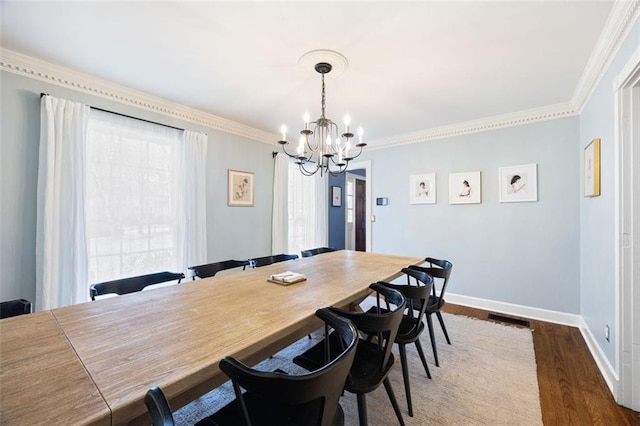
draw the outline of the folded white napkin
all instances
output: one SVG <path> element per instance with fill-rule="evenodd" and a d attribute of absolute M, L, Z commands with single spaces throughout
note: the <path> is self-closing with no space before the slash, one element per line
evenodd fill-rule
<path fill-rule="evenodd" d="M 288 283 L 299 281 L 306 279 L 306 276 L 303 274 L 290 271 L 285 272 L 271 275 L 271 280 L 279 281 L 283 282 Z"/>

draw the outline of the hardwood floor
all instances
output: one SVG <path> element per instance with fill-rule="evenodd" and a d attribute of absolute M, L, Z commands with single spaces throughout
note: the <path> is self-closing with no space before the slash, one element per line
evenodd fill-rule
<path fill-rule="evenodd" d="M 598 369 L 578 328 L 521 318 L 530 322 L 529 326 L 533 331 L 533 338 L 536 361 L 543 421 L 545 425 L 604 425 L 608 426 L 627 425 L 640 425 L 640 414 L 617 404 L 614 400 L 604 379 Z M 488 311 L 455 305 L 447 304 L 443 310 L 450 313 L 464 315 L 490 321 Z"/>

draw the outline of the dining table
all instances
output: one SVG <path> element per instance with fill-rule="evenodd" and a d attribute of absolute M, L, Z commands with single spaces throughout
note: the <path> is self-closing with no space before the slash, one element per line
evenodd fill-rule
<path fill-rule="evenodd" d="M 369 285 L 374 282 L 392 280 L 400 276 L 402 268 L 422 262 L 422 258 L 377 253 L 341 250 L 318 255 L 215 276 L 174 285 L 54 309 L 0 321 L 0 425 L 45 424 L 150 424 L 150 418 L 143 400 L 148 389 L 156 385 L 164 391 L 174 411 L 221 385 L 228 379 L 217 365 L 223 357 L 231 356 L 249 365 L 255 365 L 323 325 L 315 315 L 317 309 L 328 306 L 354 307 L 370 294 Z M 307 280 L 287 285 L 269 282 L 270 276 L 287 271 L 303 274 Z"/>

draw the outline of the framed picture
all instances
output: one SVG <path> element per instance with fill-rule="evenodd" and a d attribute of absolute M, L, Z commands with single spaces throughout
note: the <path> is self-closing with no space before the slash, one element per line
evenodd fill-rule
<path fill-rule="evenodd" d="M 533 164 L 521 165 L 517 166 L 503 167 L 499 168 L 499 202 L 523 202 L 538 201 L 537 190 L 537 164 Z"/>
<path fill-rule="evenodd" d="M 471 172 L 453 173 L 449 174 L 449 200 L 450 204 L 468 204 L 481 203 L 481 171 L 473 171 Z"/>
<path fill-rule="evenodd" d="M 410 175 L 410 204 L 432 204 L 436 203 L 436 173 L 428 173 L 424 174 Z"/>
<path fill-rule="evenodd" d="M 342 198 L 342 188 L 339 186 L 332 186 L 332 206 L 335 207 L 340 207 L 342 203 L 341 204 Z"/>
<path fill-rule="evenodd" d="M 254 206 L 255 184 L 254 173 L 228 169 L 228 206 Z"/>
<path fill-rule="evenodd" d="M 589 197 L 600 196 L 600 139 L 596 138 L 589 143 L 584 150 L 584 196 Z"/>

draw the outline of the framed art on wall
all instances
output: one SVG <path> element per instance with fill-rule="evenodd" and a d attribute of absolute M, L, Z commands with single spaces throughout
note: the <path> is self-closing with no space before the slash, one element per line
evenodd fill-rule
<path fill-rule="evenodd" d="M 538 201 L 537 190 L 537 164 L 532 164 L 504 167 L 499 168 L 499 202 L 525 202 Z"/>
<path fill-rule="evenodd" d="M 332 206 L 335 207 L 339 207 L 341 206 L 342 196 L 342 188 L 339 186 L 332 186 Z"/>
<path fill-rule="evenodd" d="M 410 204 L 432 204 L 436 203 L 436 173 L 426 173 L 424 174 L 410 175 Z"/>
<path fill-rule="evenodd" d="M 228 206 L 253 206 L 254 202 L 255 190 L 254 173 L 228 169 Z"/>
<path fill-rule="evenodd" d="M 600 139 L 596 138 L 589 143 L 584 150 L 584 196 L 589 197 L 600 196 Z"/>
<path fill-rule="evenodd" d="M 481 171 L 471 171 L 473 172 L 449 173 L 449 200 L 450 204 L 466 204 L 481 203 Z"/>

